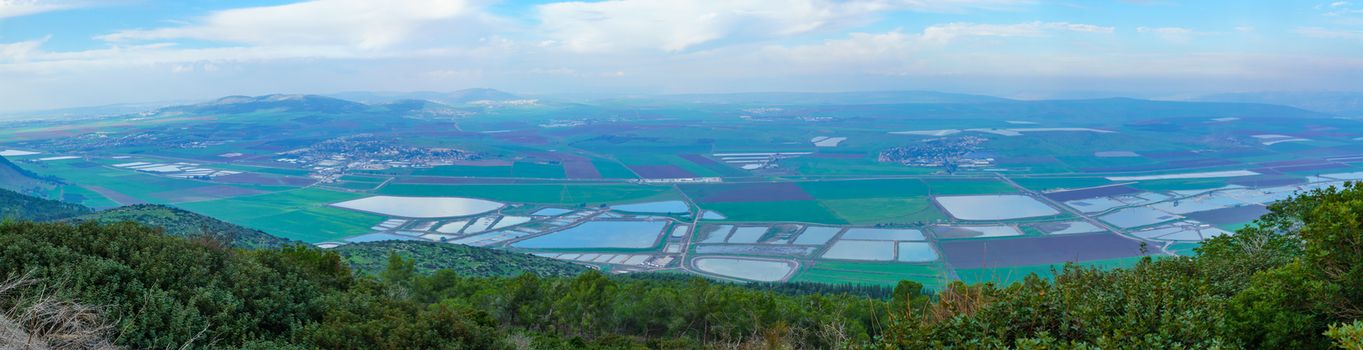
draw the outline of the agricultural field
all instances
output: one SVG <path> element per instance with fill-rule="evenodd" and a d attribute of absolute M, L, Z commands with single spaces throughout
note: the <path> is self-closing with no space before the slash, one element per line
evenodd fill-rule
<path fill-rule="evenodd" d="M 641 271 L 685 272 L 730 281 L 790 281 L 887 285 L 909 278 L 935 289 L 950 281 L 1011 281 L 1067 263 L 1106 267 L 1127 266 L 1142 258 L 1194 254 L 1200 242 L 1250 224 L 1272 203 L 1298 193 L 1363 178 L 1363 122 L 1278 106 L 1153 102 L 1044 101 L 1003 104 L 817 104 L 753 102 L 611 101 L 546 102 L 532 105 L 460 105 L 446 117 L 412 114 L 384 104 L 334 110 L 272 105 L 246 97 L 244 102 L 180 106 L 153 113 L 73 121 L 17 122 L 0 129 L 0 186 L 99 208 L 148 203 L 168 205 L 326 248 L 371 241 L 419 241 L 518 251 L 622 273 Z M 351 102 L 313 96 L 304 98 L 344 105 Z"/>

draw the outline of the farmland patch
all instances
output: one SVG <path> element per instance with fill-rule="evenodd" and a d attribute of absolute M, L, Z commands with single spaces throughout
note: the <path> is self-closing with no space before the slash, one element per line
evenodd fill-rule
<path fill-rule="evenodd" d="M 560 231 L 514 243 L 511 245 L 518 248 L 541 249 L 615 248 L 636 249 L 650 248 L 655 245 L 666 223 L 662 221 L 592 221 Z"/>
<path fill-rule="evenodd" d="M 978 196 L 938 196 L 933 199 L 953 217 L 963 220 L 1003 220 L 1058 215 L 1059 211 L 1029 196 L 1021 195 L 982 195 Z"/>
<path fill-rule="evenodd" d="M 392 216 L 419 218 L 456 217 L 474 215 L 488 212 L 503 207 L 502 203 L 478 199 L 454 197 L 412 197 L 375 196 L 332 204 L 337 207 Z"/>
<path fill-rule="evenodd" d="M 1053 264 L 1117 258 L 1141 255 L 1139 242 L 1131 240 L 1112 234 L 1089 234 L 1081 235 L 1048 236 L 990 240 L 961 240 L 940 242 L 939 246 L 947 260 L 953 267 L 965 269 L 1025 265 Z"/>

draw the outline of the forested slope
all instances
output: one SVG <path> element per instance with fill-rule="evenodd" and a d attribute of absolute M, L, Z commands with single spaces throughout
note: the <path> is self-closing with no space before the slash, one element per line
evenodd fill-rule
<path fill-rule="evenodd" d="M 80 205 L 34 197 L 8 190 L 0 189 L 0 220 L 8 219 L 21 220 L 44 221 L 57 220 L 90 213 L 91 209 Z"/>
<path fill-rule="evenodd" d="M 251 250 L 229 248 L 203 240 L 164 236 L 159 230 L 135 224 L 5 222 L 0 225 L 0 276 L 24 275 L 44 283 L 26 286 L 0 299 L 5 304 L 24 304 L 11 295 L 52 295 L 100 310 L 99 318 L 115 324 L 105 336 L 116 344 L 131 348 L 281 348 L 446 349 L 526 348 L 543 349 L 598 348 L 896 348 L 1147 349 L 1186 348 L 1359 349 L 1363 340 L 1363 214 L 1363 187 L 1350 185 L 1343 189 L 1318 191 L 1277 204 L 1254 227 L 1206 242 L 1199 256 L 1146 260 L 1132 268 L 1107 271 L 1069 266 L 1052 280 L 1033 277 L 1014 285 L 954 285 L 928 296 L 913 282 L 903 282 L 888 300 L 840 294 L 787 294 L 696 279 L 611 278 L 592 270 L 573 277 L 543 277 L 528 273 L 513 277 L 475 277 L 445 269 L 422 274 L 414 261 L 396 254 L 388 256 L 381 272 L 356 275 L 339 253 L 302 246 Z"/>
<path fill-rule="evenodd" d="M 531 273 L 542 276 L 569 276 L 579 274 L 589 269 L 584 265 L 519 253 L 460 245 L 428 242 L 398 241 L 381 241 L 345 245 L 333 249 L 338 253 L 358 272 L 376 275 L 387 267 L 389 255 L 395 253 L 414 261 L 414 267 L 418 273 L 430 273 L 443 269 L 451 269 L 463 275 L 478 276 L 515 276 L 524 273 Z"/>
<path fill-rule="evenodd" d="M 196 237 L 205 236 L 241 248 L 262 248 L 279 247 L 291 241 L 256 230 L 229 223 L 210 217 L 163 205 L 140 204 L 109 209 L 71 218 L 75 221 L 91 221 L 103 223 L 114 223 L 128 221 L 162 229 L 166 235 L 182 237 Z"/>

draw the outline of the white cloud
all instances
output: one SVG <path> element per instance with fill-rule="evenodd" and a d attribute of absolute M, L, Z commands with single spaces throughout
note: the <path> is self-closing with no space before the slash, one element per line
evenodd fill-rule
<path fill-rule="evenodd" d="M 826 40 L 816 44 L 789 46 L 770 45 L 764 48 L 763 57 L 755 60 L 761 62 L 788 62 L 794 66 L 784 68 L 797 71 L 820 71 L 839 70 L 863 74 L 898 76 L 920 74 L 950 74 L 954 71 L 968 72 L 994 68 L 992 63 L 985 63 L 996 59 L 1011 60 L 1014 55 L 1007 49 L 993 45 L 974 56 L 963 58 L 963 54 L 954 44 L 973 38 L 1046 38 L 1064 33 L 1095 34 L 1113 33 L 1113 28 L 1094 25 L 1062 22 L 1026 22 L 1014 24 L 953 23 L 929 26 L 918 33 L 908 33 L 898 30 L 882 33 L 851 33 L 846 38 Z M 1008 67 L 1018 64 L 1003 64 Z"/>
<path fill-rule="evenodd" d="M 1316 6 L 1316 9 L 1325 10 L 1324 15 L 1332 17 L 1349 16 L 1363 14 L 1363 9 L 1359 9 L 1354 6 L 1354 4 L 1348 1 L 1336 1 L 1328 4 Z"/>
<path fill-rule="evenodd" d="M 46 12 L 69 9 L 79 7 L 79 4 L 68 1 L 18 0 L 0 0 L 0 19 L 12 17 L 16 17 L 36 14 Z"/>
<path fill-rule="evenodd" d="M 336 45 L 367 49 L 381 49 L 407 41 L 417 28 L 430 23 L 478 14 L 478 5 L 466 0 L 403 0 L 381 1 L 359 0 L 314 0 L 286 5 L 232 9 L 212 13 L 194 24 L 177 27 L 126 30 L 96 37 L 101 40 L 116 42 L 181 39 L 192 39 L 238 43 L 261 46 L 284 45 Z"/>
<path fill-rule="evenodd" d="M 25 62 L 31 56 L 38 51 L 40 47 L 48 38 L 4 44 L 0 44 L 0 63 L 15 62 Z"/>
<path fill-rule="evenodd" d="M 678 52 L 725 40 L 757 40 L 791 36 L 866 22 L 876 13 L 897 10 L 926 11 L 963 11 L 973 9 L 1001 9 L 1031 2 L 1019 0 L 963 0 L 933 1 L 911 0 L 734 0 L 707 2 L 688 0 L 608 0 L 595 2 L 564 2 L 542 5 L 536 8 L 542 31 L 551 39 L 546 44 L 580 52 L 599 52 L 617 50 L 658 50 L 668 52 Z"/>
<path fill-rule="evenodd" d="M 820 69 L 828 67 L 839 67 L 879 69 L 885 65 L 905 64 L 912 58 L 914 51 L 921 46 L 919 36 L 896 31 L 884 33 L 850 33 L 846 39 L 827 40 L 822 43 L 789 47 L 781 46 L 772 46 L 765 48 L 765 54 L 775 61 L 788 61 L 801 65 L 813 65 Z"/>
<path fill-rule="evenodd" d="M 1152 33 L 1166 35 L 1186 35 L 1194 32 L 1190 29 L 1178 27 L 1138 27 L 1137 31 L 1141 33 Z"/>
<path fill-rule="evenodd" d="M 881 2 L 889 7 L 907 9 L 916 11 L 931 12 L 962 12 L 974 9 L 996 11 L 1017 9 L 1020 5 L 1028 5 L 1037 2 L 1032 0 L 891 0 Z"/>
<path fill-rule="evenodd" d="M 1198 32 L 1187 28 L 1177 27 L 1137 27 L 1137 33 L 1151 34 L 1159 37 L 1164 40 L 1172 43 L 1183 44 L 1189 43 L 1194 36 L 1203 35 L 1208 33 Z"/>
<path fill-rule="evenodd" d="M 740 34 L 758 37 L 771 37 L 798 34 L 834 25 L 862 12 L 857 2 L 837 3 L 818 0 L 805 0 L 782 3 L 757 0 L 738 0 L 704 3 L 687 0 L 613 0 L 598 2 L 567 2 L 542 5 L 537 10 L 544 30 L 555 45 L 579 52 L 640 49 L 660 50 L 674 52 Z"/>
<path fill-rule="evenodd" d="M 1002 25 L 996 24 L 952 23 L 932 26 L 925 28 L 921 36 L 924 41 L 940 43 L 946 43 L 963 37 L 1042 37 L 1054 32 L 1100 33 L 1105 34 L 1114 32 L 1114 28 L 1094 25 L 1063 22 L 1042 22 L 1037 21 L 1023 23 Z"/>
<path fill-rule="evenodd" d="M 1344 39 L 1363 40 L 1363 31 L 1349 30 L 1339 30 L 1320 27 L 1303 27 L 1295 30 L 1296 33 L 1300 35 L 1313 38 L 1334 39 Z"/>
<path fill-rule="evenodd" d="M 0 44 L 0 71 L 15 74 L 51 74 L 58 73 L 77 74 L 84 72 L 142 66 L 171 65 L 190 63 L 235 62 L 252 62 L 294 59 L 373 59 L 398 56 L 393 53 L 364 52 L 333 46 L 245 47 L 201 48 L 179 48 L 171 43 L 121 46 L 99 49 L 76 51 L 46 51 L 41 49 L 41 41 L 27 41 L 10 44 Z"/>
<path fill-rule="evenodd" d="M 1063 32 L 1096 33 L 1111 33 L 1113 28 L 1072 23 L 1054 24 L 1032 22 L 1017 24 L 948 24 L 931 26 L 916 34 L 899 30 L 881 33 L 853 33 L 843 38 L 826 40 L 818 43 L 792 46 L 769 45 L 758 55 L 746 59 L 743 63 L 776 71 L 804 74 L 836 74 L 875 76 L 981 80 L 990 77 L 1025 79 L 1139 79 L 1175 81 L 1198 77 L 1223 80 L 1238 79 L 1264 81 L 1295 79 L 1299 76 L 1319 76 L 1312 69 L 1340 71 L 1363 66 L 1363 61 L 1354 59 L 1333 61 L 1288 53 L 1255 55 L 1209 51 L 1145 52 L 1103 48 L 1101 55 L 1076 49 L 1057 51 L 1028 49 L 1038 43 L 1054 43 Z M 993 38 L 1010 37 L 1026 39 L 1015 42 L 990 42 L 990 46 L 968 45 L 966 40 L 973 37 Z M 1168 28 L 1146 28 L 1138 32 L 1157 34 L 1207 34 L 1201 32 Z M 1319 67 L 1284 66 L 1282 62 L 1292 62 L 1296 60 L 1309 60 L 1320 63 Z M 1334 36 L 1363 38 L 1360 32 L 1330 32 Z M 1067 46 L 1079 45 L 1068 41 Z"/>

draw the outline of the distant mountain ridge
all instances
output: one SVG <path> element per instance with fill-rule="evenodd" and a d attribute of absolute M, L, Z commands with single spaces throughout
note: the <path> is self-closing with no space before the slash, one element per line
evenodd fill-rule
<path fill-rule="evenodd" d="M 378 92 L 362 91 L 346 92 L 324 95 L 329 97 L 354 101 L 369 104 L 389 104 L 405 100 L 424 100 L 449 105 L 459 105 L 481 101 L 502 101 L 524 99 L 519 95 L 494 89 L 482 88 L 474 88 L 445 92 L 418 91 L 414 92 Z"/>
<path fill-rule="evenodd" d="M 1363 92 L 1257 92 L 1253 93 L 1231 93 L 1207 95 L 1193 98 L 1192 101 L 1211 102 L 1233 102 L 1273 104 L 1290 106 L 1319 112 L 1336 114 L 1344 116 L 1363 116 Z"/>
<path fill-rule="evenodd" d="M 1116 97 L 1019 100 L 987 95 L 933 91 L 798 92 L 695 93 L 691 94 L 590 94 L 586 93 L 525 95 L 487 88 L 474 88 L 445 92 L 421 91 L 408 92 L 356 91 L 327 94 L 273 94 L 258 96 L 228 96 L 205 102 L 167 106 L 165 102 L 57 109 L 7 114 L 16 118 L 27 116 L 62 116 L 75 117 L 82 114 L 113 115 L 127 115 L 143 112 L 173 113 L 232 114 L 270 110 L 338 114 L 370 111 L 408 113 L 420 116 L 464 115 L 473 111 L 468 108 L 481 108 L 486 103 L 531 100 L 545 100 L 540 103 L 599 104 L 622 103 L 626 105 L 653 102 L 711 104 L 794 106 L 841 105 L 952 105 L 994 103 L 1047 103 L 1059 101 L 1104 101 L 1205 102 L 1240 103 L 1288 106 L 1321 113 L 1345 116 L 1363 116 L 1363 92 L 1269 92 L 1213 94 L 1177 99 L 1145 99 Z"/>
<path fill-rule="evenodd" d="M 804 105 L 813 104 L 924 104 L 1001 102 L 1013 100 L 993 96 L 932 91 L 871 91 L 867 92 L 833 92 L 829 93 L 809 92 L 765 92 L 702 94 L 682 94 L 651 96 L 652 98 L 682 102 L 700 103 Z"/>
<path fill-rule="evenodd" d="M 541 101 L 490 89 L 472 89 L 451 93 L 352 93 L 352 98 L 379 97 L 369 104 L 320 95 L 300 95 L 230 96 L 207 102 L 163 109 L 162 113 L 223 115 L 242 114 L 264 111 L 282 111 L 342 117 L 363 116 L 378 118 L 399 117 L 436 120 L 472 117 L 492 113 L 497 109 L 518 106 L 535 106 L 539 108 L 560 108 L 581 111 L 616 112 L 632 108 L 654 108 L 659 106 L 714 105 L 739 108 L 776 107 L 779 113 L 904 116 L 949 114 L 960 117 L 1008 120 L 1023 119 L 1042 119 L 1060 122 L 1091 121 L 1095 118 L 1112 121 L 1182 118 L 1208 118 L 1227 117 L 1250 118 L 1278 117 L 1299 118 L 1328 118 L 1340 115 L 1283 105 L 1248 102 L 1175 101 L 1126 98 L 1035 100 L 1015 100 L 989 96 L 922 91 L 845 93 L 759 93 L 664 95 L 575 100 L 570 99 Z M 391 99 L 397 97 L 428 97 L 445 99 L 453 104 L 427 99 Z M 491 100 L 487 98 L 514 98 L 522 99 Z"/>
<path fill-rule="evenodd" d="M 372 108 L 366 104 L 340 99 L 317 95 L 283 94 L 273 94 L 260 96 L 227 96 L 212 101 L 188 105 L 174 106 L 161 109 L 160 112 L 210 113 L 233 114 L 269 110 L 301 111 L 334 114 L 360 112 Z"/>

